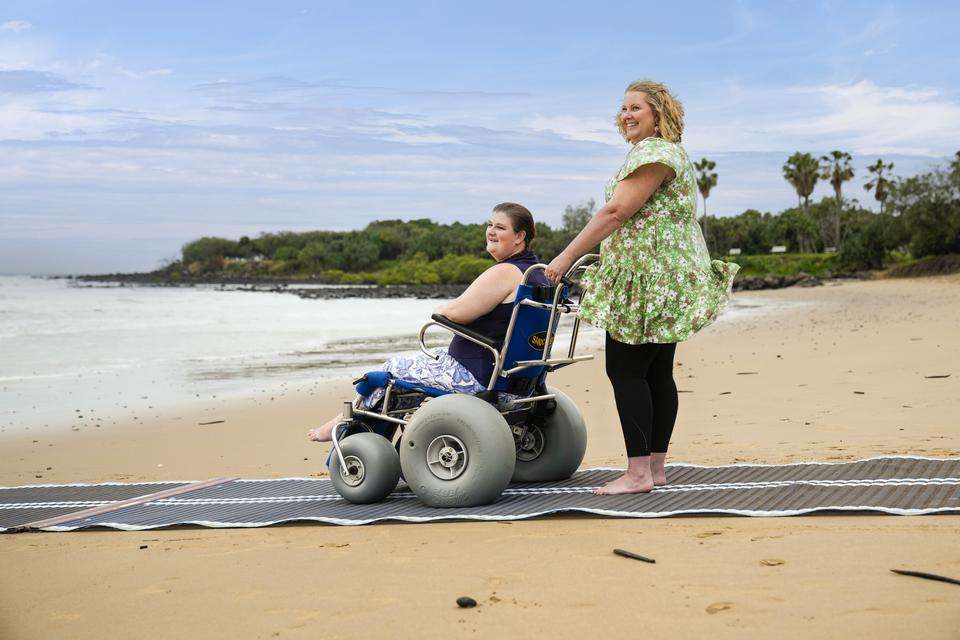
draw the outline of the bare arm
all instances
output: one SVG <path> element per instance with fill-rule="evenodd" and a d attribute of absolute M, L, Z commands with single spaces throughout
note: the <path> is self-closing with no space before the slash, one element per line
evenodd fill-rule
<path fill-rule="evenodd" d="M 455 322 L 463 324 L 469 323 L 489 312 L 511 295 L 520 283 L 521 275 L 518 269 L 511 264 L 498 264 L 489 268 L 476 278 L 459 297 L 438 307 L 435 312 L 443 315 Z"/>
<path fill-rule="evenodd" d="M 643 165 L 618 184 L 611 199 L 598 211 L 584 228 L 556 258 L 551 262 L 546 271 L 547 277 L 556 284 L 571 264 L 586 253 L 620 227 L 643 207 L 652 194 L 666 181 L 674 177 L 675 171 L 663 164 L 656 163 Z"/>

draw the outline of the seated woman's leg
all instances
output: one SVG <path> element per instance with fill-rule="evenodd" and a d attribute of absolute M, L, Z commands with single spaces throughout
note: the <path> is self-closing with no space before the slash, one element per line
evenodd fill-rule
<path fill-rule="evenodd" d="M 336 416 L 321 426 L 310 430 L 307 435 L 309 440 L 319 442 L 328 442 L 332 441 L 332 433 L 337 424 L 343 421 L 343 414 L 338 414 Z"/>
<path fill-rule="evenodd" d="M 395 379 L 421 384 L 425 386 L 458 393 L 476 393 L 485 389 L 465 367 L 441 348 L 435 350 L 439 358 L 435 359 L 423 354 L 393 356 L 380 369 L 390 372 Z M 383 398 L 384 389 L 378 389 L 363 401 L 367 408 L 373 407 Z"/>

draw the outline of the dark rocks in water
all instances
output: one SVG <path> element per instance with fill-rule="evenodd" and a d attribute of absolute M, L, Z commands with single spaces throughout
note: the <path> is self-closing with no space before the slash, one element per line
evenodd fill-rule
<path fill-rule="evenodd" d="M 335 299 L 356 298 L 379 299 L 399 298 L 442 299 L 458 297 L 466 288 L 467 284 L 347 285 L 332 285 L 315 287 L 326 283 L 310 279 L 293 280 L 281 278 L 260 277 L 254 278 L 222 274 L 210 274 L 180 279 L 172 279 L 168 274 L 160 272 L 148 273 L 83 275 L 70 278 L 75 282 L 90 286 L 94 283 L 102 283 L 106 286 L 126 285 L 172 287 L 191 287 L 199 285 L 218 285 L 235 290 L 247 291 L 292 293 L 306 299 Z M 784 288 L 794 286 L 810 287 L 823 285 L 826 279 L 803 273 L 794 275 L 780 276 L 752 276 L 738 277 L 733 284 L 733 291 L 749 291 Z M 866 277 L 862 274 L 851 276 L 835 275 L 832 279 Z"/>
<path fill-rule="evenodd" d="M 188 288 L 200 285 L 219 285 L 230 290 L 250 292 L 287 293 L 306 299 L 344 299 L 348 298 L 387 299 L 412 298 L 421 299 L 448 299 L 457 297 L 467 288 L 468 284 L 380 285 L 339 285 L 315 286 L 324 284 L 307 281 L 294 282 L 264 279 L 221 279 L 207 278 L 190 281 L 172 281 L 159 278 L 154 274 L 110 274 L 95 276 L 78 276 L 72 280 L 78 283 L 85 283 L 78 286 L 125 286 L 129 285 L 142 286 Z"/>
<path fill-rule="evenodd" d="M 456 599 L 456 602 L 459 608 L 471 608 L 477 606 L 477 601 L 471 597 L 467 596 L 462 596 Z"/>
<path fill-rule="evenodd" d="M 294 294 L 305 299 L 334 299 L 357 298 L 380 299 L 403 298 L 432 299 L 447 299 L 457 297 L 466 289 L 468 285 L 438 285 L 400 285 L 378 286 L 345 286 L 314 288 L 299 288 L 295 286 L 288 286 L 282 289 L 274 289 L 274 291 Z"/>

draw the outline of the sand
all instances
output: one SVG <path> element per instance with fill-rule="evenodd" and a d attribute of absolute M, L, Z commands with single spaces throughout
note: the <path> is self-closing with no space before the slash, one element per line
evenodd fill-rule
<path fill-rule="evenodd" d="M 769 637 L 960 637 L 960 587 L 891 574 L 889 568 L 906 568 L 960 577 L 960 517 L 828 516 L 761 518 L 706 517 L 639 520 L 560 516 L 506 523 L 381 524 L 361 527 L 294 525 L 252 530 L 177 529 L 158 531 L 19 534 L 0 537 L 0 638 L 101 637 L 201 638 L 534 636 L 577 637 L 626 633 L 680 637 L 707 634 L 716 638 Z M 671 460 L 710 464 L 856 459 L 889 454 L 960 456 L 960 276 L 832 283 L 825 286 L 737 294 L 799 304 L 748 320 L 717 323 L 677 349 L 680 414 L 671 449 Z M 303 434 L 351 396 L 348 380 L 289 390 L 270 399 L 219 400 L 201 408 L 167 408 L 134 424 L 43 434 L 2 435 L 0 485 L 105 480 L 195 480 L 218 476 L 269 477 L 322 475 L 326 446 L 307 443 Z M 584 466 L 623 465 L 624 454 L 600 351 L 596 361 L 567 368 L 551 380 L 578 401 L 591 433 Z M 612 555 L 615 546 L 657 558 L 655 566 Z M 480 606 L 462 611 L 453 602 L 460 595 L 474 596 Z"/>

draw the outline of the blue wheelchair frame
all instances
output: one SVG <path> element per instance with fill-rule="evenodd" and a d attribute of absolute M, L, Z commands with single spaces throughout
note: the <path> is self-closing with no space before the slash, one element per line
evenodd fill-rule
<path fill-rule="evenodd" d="M 425 333 L 432 327 L 439 327 L 485 348 L 493 354 L 494 366 L 486 390 L 477 394 L 496 406 L 507 421 L 519 442 L 527 432 L 520 424 L 535 408 L 553 400 L 556 395 L 543 392 L 546 374 L 574 363 L 593 359 L 593 355 L 574 355 L 580 325 L 579 304 L 568 299 L 570 279 L 599 256 L 589 253 L 572 265 L 556 287 L 537 287 L 527 283 L 532 272 L 545 269 L 547 265 L 540 263 L 531 266 L 524 273 L 513 304 L 513 309 L 502 344 L 436 313 L 419 331 L 420 350 L 431 358 L 438 359 L 425 345 Z M 354 382 L 357 393 L 355 399 L 344 403 L 343 422 L 333 430 L 331 457 L 337 455 L 342 469 L 347 467 L 339 441 L 360 429 L 377 433 L 392 441 L 397 433 L 405 427 L 420 404 L 404 408 L 402 399 L 422 400 L 447 395 L 453 392 L 395 378 L 387 371 L 369 372 Z M 566 357 L 552 358 L 551 353 L 561 314 L 574 314 L 572 333 Z M 371 411 L 363 408 L 362 401 L 376 389 L 385 388 L 380 411 Z M 501 392 L 516 396 L 503 406 L 496 401 Z M 398 401 L 400 408 L 390 409 L 391 401 Z"/>

